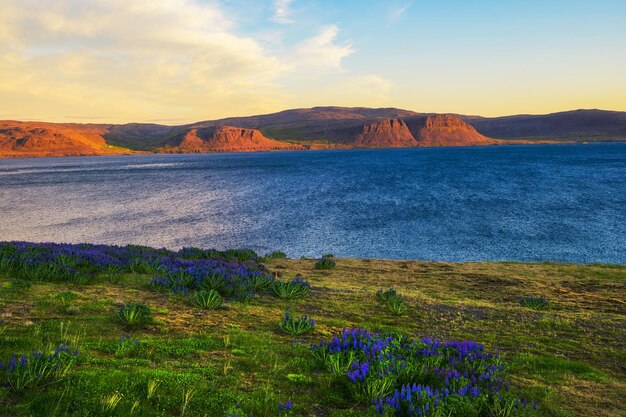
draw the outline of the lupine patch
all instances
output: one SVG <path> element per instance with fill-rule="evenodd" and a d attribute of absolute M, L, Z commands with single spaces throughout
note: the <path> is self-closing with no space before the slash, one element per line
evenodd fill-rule
<path fill-rule="evenodd" d="M 95 273 L 116 277 L 123 273 L 156 274 L 166 277 L 171 270 L 184 266 L 188 267 L 208 260 L 231 265 L 227 262 L 242 262 L 258 259 L 255 252 L 245 249 L 240 249 L 221 251 L 192 248 L 183 248 L 179 252 L 132 245 L 124 246 L 83 244 L 32 243 L 26 242 L 0 242 L 0 269 L 6 271 L 15 278 L 32 281 L 69 281 L 85 283 L 93 280 Z M 188 261 L 184 265 L 176 261 Z"/>
<path fill-rule="evenodd" d="M 313 330 L 315 326 L 315 320 L 305 315 L 299 318 L 292 315 L 287 311 L 284 318 L 279 324 L 279 328 L 284 332 L 295 336 L 304 334 Z"/>
<path fill-rule="evenodd" d="M 32 355 L 12 355 L 9 361 L 6 362 L 0 361 L 0 384 L 5 387 L 14 392 L 20 392 L 26 389 L 42 385 L 46 383 L 57 381 L 65 377 L 78 355 L 78 350 L 71 351 L 64 342 L 51 353 L 43 353 L 37 350 Z"/>
<path fill-rule="evenodd" d="M 266 276 L 259 271 L 252 271 L 242 265 L 221 261 L 200 259 L 200 260 L 169 259 L 160 265 L 158 276 L 152 279 L 151 284 L 153 288 L 169 290 L 179 294 L 186 294 L 191 291 L 212 290 L 217 291 L 223 298 L 239 300 L 248 300 L 255 296 L 255 289 L 259 286 L 258 282 L 262 280 L 271 282 L 272 278 Z"/>
<path fill-rule="evenodd" d="M 407 417 L 414 416 L 432 416 L 447 415 L 480 416 L 482 411 L 510 406 L 510 415 L 522 415 L 531 409 L 524 400 L 518 400 L 509 393 L 509 383 L 507 379 L 507 364 L 496 354 L 486 352 L 483 345 L 472 341 L 453 341 L 443 342 L 427 339 L 415 340 L 397 336 L 387 336 L 360 329 L 344 330 L 340 335 L 327 342 L 312 346 L 313 353 L 332 372 L 339 376 L 341 381 L 348 384 L 350 390 L 357 401 L 372 405 L 376 413 Z"/>

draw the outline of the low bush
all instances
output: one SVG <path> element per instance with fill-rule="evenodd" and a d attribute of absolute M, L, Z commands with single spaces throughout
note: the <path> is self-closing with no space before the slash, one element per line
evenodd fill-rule
<path fill-rule="evenodd" d="M 222 306 L 223 302 L 223 298 L 217 291 L 213 290 L 202 290 L 195 293 L 192 297 L 194 304 L 201 308 L 208 309 L 216 309 Z"/>
<path fill-rule="evenodd" d="M 382 303 L 385 303 L 391 298 L 399 296 L 394 288 L 390 288 L 386 290 L 381 289 L 377 291 L 376 296 L 377 300 Z"/>
<path fill-rule="evenodd" d="M 78 351 L 71 352 L 65 342 L 55 349 L 53 353 L 43 353 L 37 350 L 32 355 L 12 355 L 10 360 L 5 365 L 3 361 L 0 361 L 0 386 L 3 386 L 14 392 L 21 392 L 27 389 L 63 379 L 67 374 L 74 363 L 78 355 Z"/>
<path fill-rule="evenodd" d="M 394 288 L 390 288 L 386 290 L 381 289 L 377 291 L 376 296 L 377 300 L 381 303 L 385 305 L 390 312 L 396 315 L 400 315 L 404 313 L 408 308 L 407 304 L 401 295 L 398 294 Z"/>
<path fill-rule="evenodd" d="M 118 339 L 117 344 L 115 351 L 115 356 L 119 358 L 124 357 L 128 357 L 135 356 L 139 353 L 141 349 L 140 342 L 138 339 L 133 339 L 130 335 L 124 334 Z"/>
<path fill-rule="evenodd" d="M 543 297 L 524 297 L 520 299 L 520 304 L 525 307 L 534 310 L 547 310 L 549 306 L 549 303 L 547 299 Z"/>
<path fill-rule="evenodd" d="M 294 299 L 303 298 L 309 295 L 311 290 L 311 285 L 298 274 L 293 280 L 289 281 L 276 281 L 273 286 L 274 293 L 281 299 L 289 300 Z"/>
<path fill-rule="evenodd" d="M 408 306 L 406 302 L 400 296 L 396 296 L 391 298 L 387 300 L 386 305 L 389 311 L 394 314 L 396 315 L 400 315 L 404 313 L 408 308 Z"/>
<path fill-rule="evenodd" d="M 315 263 L 314 268 L 317 270 L 327 270 L 334 269 L 336 265 L 336 262 L 332 259 L 324 257 L 320 259 Z"/>
<path fill-rule="evenodd" d="M 309 315 L 303 315 L 302 317 L 298 318 L 291 315 L 287 311 L 284 318 L 279 324 L 279 328 L 284 332 L 288 334 L 296 336 L 304 334 L 309 332 L 313 330 L 315 326 L 315 321 L 307 316 Z"/>
<path fill-rule="evenodd" d="M 150 308 L 144 304 L 132 301 L 132 302 L 127 303 L 120 308 L 117 313 L 117 319 L 124 324 L 130 327 L 140 327 L 152 323 L 153 320 Z"/>

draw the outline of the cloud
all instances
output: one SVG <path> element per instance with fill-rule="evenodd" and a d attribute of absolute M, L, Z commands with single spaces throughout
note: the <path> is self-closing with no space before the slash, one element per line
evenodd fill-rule
<path fill-rule="evenodd" d="M 290 18 L 292 12 L 290 6 L 293 0 L 274 0 L 274 12 L 273 21 L 283 24 L 290 24 L 295 22 Z"/>
<path fill-rule="evenodd" d="M 303 65 L 320 68 L 341 69 L 341 60 L 355 52 L 350 43 L 337 44 L 336 39 L 340 29 L 335 25 L 330 25 L 325 27 L 315 36 L 305 40 L 297 46 L 296 55 L 296 59 L 299 65 Z"/>
<path fill-rule="evenodd" d="M 144 119 L 148 117 L 197 117 L 217 110 L 247 112 L 273 104 L 271 98 L 276 88 L 275 79 L 290 68 L 278 58 L 268 54 L 260 43 L 253 38 L 236 35 L 232 30 L 233 23 L 214 5 L 187 0 L 133 0 L 56 0 L 45 5 L 35 0 L 4 0 L 0 23 L 0 97 L 22 98 L 13 104 L 19 108 L 44 110 L 49 114 L 62 103 L 65 109 L 55 117 L 84 112 Z"/>
<path fill-rule="evenodd" d="M 261 38 L 237 34 L 237 22 L 215 3 L 195 0 L 59 0 L 43 3 L 39 0 L 3 0 L 0 18 L 0 103 L 10 103 L 9 110 L 14 118 L 56 121 L 96 121 L 119 122 L 156 120 L 180 123 L 228 116 L 265 113 L 294 106 L 296 97 L 310 97 L 310 105 L 327 86 L 336 85 L 321 100 L 344 100 L 340 92 L 342 85 L 349 86 L 355 105 L 361 88 L 369 96 L 384 97 L 386 82 L 374 76 L 354 74 L 343 66 L 343 59 L 355 52 L 350 42 L 338 40 L 339 28 L 335 25 L 319 27 L 317 33 L 294 44 L 271 43 Z M 284 7 L 280 15 L 287 18 L 289 2 L 276 2 Z"/>
<path fill-rule="evenodd" d="M 395 7 L 392 8 L 389 13 L 389 21 L 393 23 L 394 22 L 404 15 L 407 10 L 411 7 L 414 2 L 414 0 L 413 0 L 401 6 Z"/>

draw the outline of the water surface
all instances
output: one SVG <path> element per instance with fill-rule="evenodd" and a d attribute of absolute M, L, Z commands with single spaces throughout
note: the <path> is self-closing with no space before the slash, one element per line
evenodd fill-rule
<path fill-rule="evenodd" d="M 318 256 L 329 251 L 341 257 L 357 257 L 459 261 L 498 260 L 626 263 L 626 143 L 610 144 L 509 146 L 493 147 L 323 151 L 232 154 L 172 155 L 21 159 L 0 159 L 0 240 L 113 243 L 131 243 L 170 248 L 193 246 L 221 248 L 249 247 L 260 252 L 283 250 L 291 256 Z"/>

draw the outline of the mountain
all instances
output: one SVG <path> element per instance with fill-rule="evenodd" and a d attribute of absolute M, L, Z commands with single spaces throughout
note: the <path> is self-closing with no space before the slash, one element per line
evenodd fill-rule
<path fill-rule="evenodd" d="M 447 146 L 467 146 L 500 144 L 505 142 L 492 139 L 481 134 L 472 126 L 456 116 L 444 114 L 440 115 L 416 116 L 405 119 L 409 130 L 416 139 L 418 146 L 426 147 Z"/>
<path fill-rule="evenodd" d="M 226 126 L 216 126 L 218 127 L 198 128 L 192 128 L 186 131 L 182 134 L 173 138 L 165 145 L 156 149 L 158 151 L 167 152 L 190 153 L 217 152 L 240 152 L 303 149 L 301 146 L 286 143 L 267 138 L 259 131 L 255 129 L 251 129 Z"/>
<path fill-rule="evenodd" d="M 387 148 L 410 147 L 417 147 L 418 143 L 413 136 L 404 120 L 396 119 L 387 119 L 382 121 L 365 124 L 362 128 L 360 132 L 352 143 L 355 147 L 362 148 Z"/>
<path fill-rule="evenodd" d="M 491 118 L 471 116 L 461 116 L 464 120 L 471 124 L 479 131 L 488 136 L 501 139 L 518 140 L 522 139 L 531 140 L 543 139 L 548 140 L 595 141 L 603 141 L 626 140 L 626 112 L 608 111 L 593 109 L 591 110 L 579 110 L 555 113 L 544 115 L 519 115 Z"/>
<path fill-rule="evenodd" d="M 103 136 L 108 127 L 103 125 L 59 124 L 35 122 L 0 121 L 0 156 L 10 157 L 55 156 L 61 155 L 68 156 L 114 154 L 124 153 L 129 151 L 118 148 L 107 143 Z"/>
<path fill-rule="evenodd" d="M 0 121 L 0 157 L 99 155 L 130 153 L 152 153 L 231 152 L 313 149 L 358 148 L 384 148 L 491 145 L 495 144 L 572 141 L 626 140 L 626 112 L 594 110 L 581 110 L 543 115 L 521 115 L 491 118 L 461 115 L 421 113 L 395 108 L 365 108 L 315 107 L 306 109 L 293 109 L 265 115 L 209 120 L 179 126 L 139 123 L 117 124 L 88 124 Z"/>

